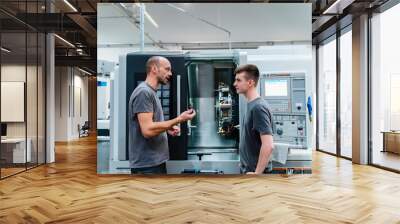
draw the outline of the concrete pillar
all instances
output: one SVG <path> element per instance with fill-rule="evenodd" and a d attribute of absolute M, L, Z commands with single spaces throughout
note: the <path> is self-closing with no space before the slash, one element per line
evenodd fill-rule
<path fill-rule="evenodd" d="M 364 14 L 357 18 L 353 19 L 352 30 L 352 93 L 353 97 L 352 104 L 352 161 L 358 164 L 368 164 L 368 88 L 368 19 L 368 15 Z"/>
<path fill-rule="evenodd" d="M 46 35 L 46 95 L 46 163 L 51 163 L 55 162 L 55 146 L 54 142 L 55 130 L 55 43 L 54 34 L 50 33 Z M 46 1 L 46 12 L 54 12 L 55 8 L 51 1 Z"/>
<path fill-rule="evenodd" d="M 47 34 L 46 39 L 46 59 L 47 63 L 46 80 L 46 163 L 51 163 L 55 161 L 55 147 L 54 143 L 55 129 L 55 49 L 54 34 Z"/>

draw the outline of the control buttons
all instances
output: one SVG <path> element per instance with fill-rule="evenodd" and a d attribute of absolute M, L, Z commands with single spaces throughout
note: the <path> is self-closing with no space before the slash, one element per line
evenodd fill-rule
<path fill-rule="evenodd" d="M 296 104 L 296 109 L 300 111 L 302 108 L 302 103 L 296 103 L 295 106 Z"/>

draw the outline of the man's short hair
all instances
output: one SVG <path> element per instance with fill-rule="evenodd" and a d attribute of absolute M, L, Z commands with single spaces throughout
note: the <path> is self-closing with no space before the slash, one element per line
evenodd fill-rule
<path fill-rule="evenodd" d="M 158 69 L 160 65 L 160 61 L 162 57 L 160 56 L 153 56 L 149 58 L 146 63 L 146 72 L 147 74 L 150 73 L 151 70 L 154 65 L 157 66 Z"/>
<path fill-rule="evenodd" d="M 251 79 L 252 80 L 256 83 L 254 84 L 257 85 L 259 79 L 260 73 L 259 75 L 259 71 L 256 65 L 250 64 L 244 64 L 246 65 L 242 65 L 236 68 L 234 73 L 235 75 L 239 73 L 245 72 L 245 76 L 247 80 Z"/>

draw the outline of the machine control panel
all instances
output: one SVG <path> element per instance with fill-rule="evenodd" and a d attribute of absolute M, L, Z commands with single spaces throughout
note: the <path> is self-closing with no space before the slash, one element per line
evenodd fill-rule
<path fill-rule="evenodd" d="M 289 109 L 289 102 L 286 100 L 276 100 L 272 99 L 268 101 L 270 108 L 272 112 L 287 112 Z"/>
<path fill-rule="evenodd" d="M 161 85 L 159 86 L 157 90 L 157 95 L 160 100 L 163 112 L 164 118 L 164 120 L 169 120 L 170 118 L 170 84 L 168 83 L 169 84 Z M 141 80 L 137 82 L 137 85 L 142 84 L 140 83 L 145 82 Z"/>
<path fill-rule="evenodd" d="M 260 92 L 262 96 L 268 103 L 272 113 L 275 127 L 275 131 L 274 140 L 287 143 L 306 147 L 307 145 L 306 103 L 305 86 L 305 74 L 298 73 L 296 74 L 265 74 L 261 76 L 260 88 Z"/>
<path fill-rule="evenodd" d="M 303 145 L 306 141 L 306 115 L 296 115 L 278 114 L 274 114 L 274 119 L 276 131 L 274 138 L 276 141 L 285 142 L 296 145 Z"/>
<path fill-rule="evenodd" d="M 170 85 L 168 84 L 164 85 L 161 85 L 157 90 L 157 94 L 161 102 L 164 115 L 164 120 L 169 120 L 170 118 Z"/>

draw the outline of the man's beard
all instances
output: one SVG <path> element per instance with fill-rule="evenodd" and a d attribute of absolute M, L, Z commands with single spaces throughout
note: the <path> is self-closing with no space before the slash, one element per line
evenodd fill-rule
<path fill-rule="evenodd" d="M 169 80 L 165 78 L 166 79 L 164 79 L 160 77 L 158 77 L 158 83 L 162 85 L 164 85 L 168 84 Z"/>

